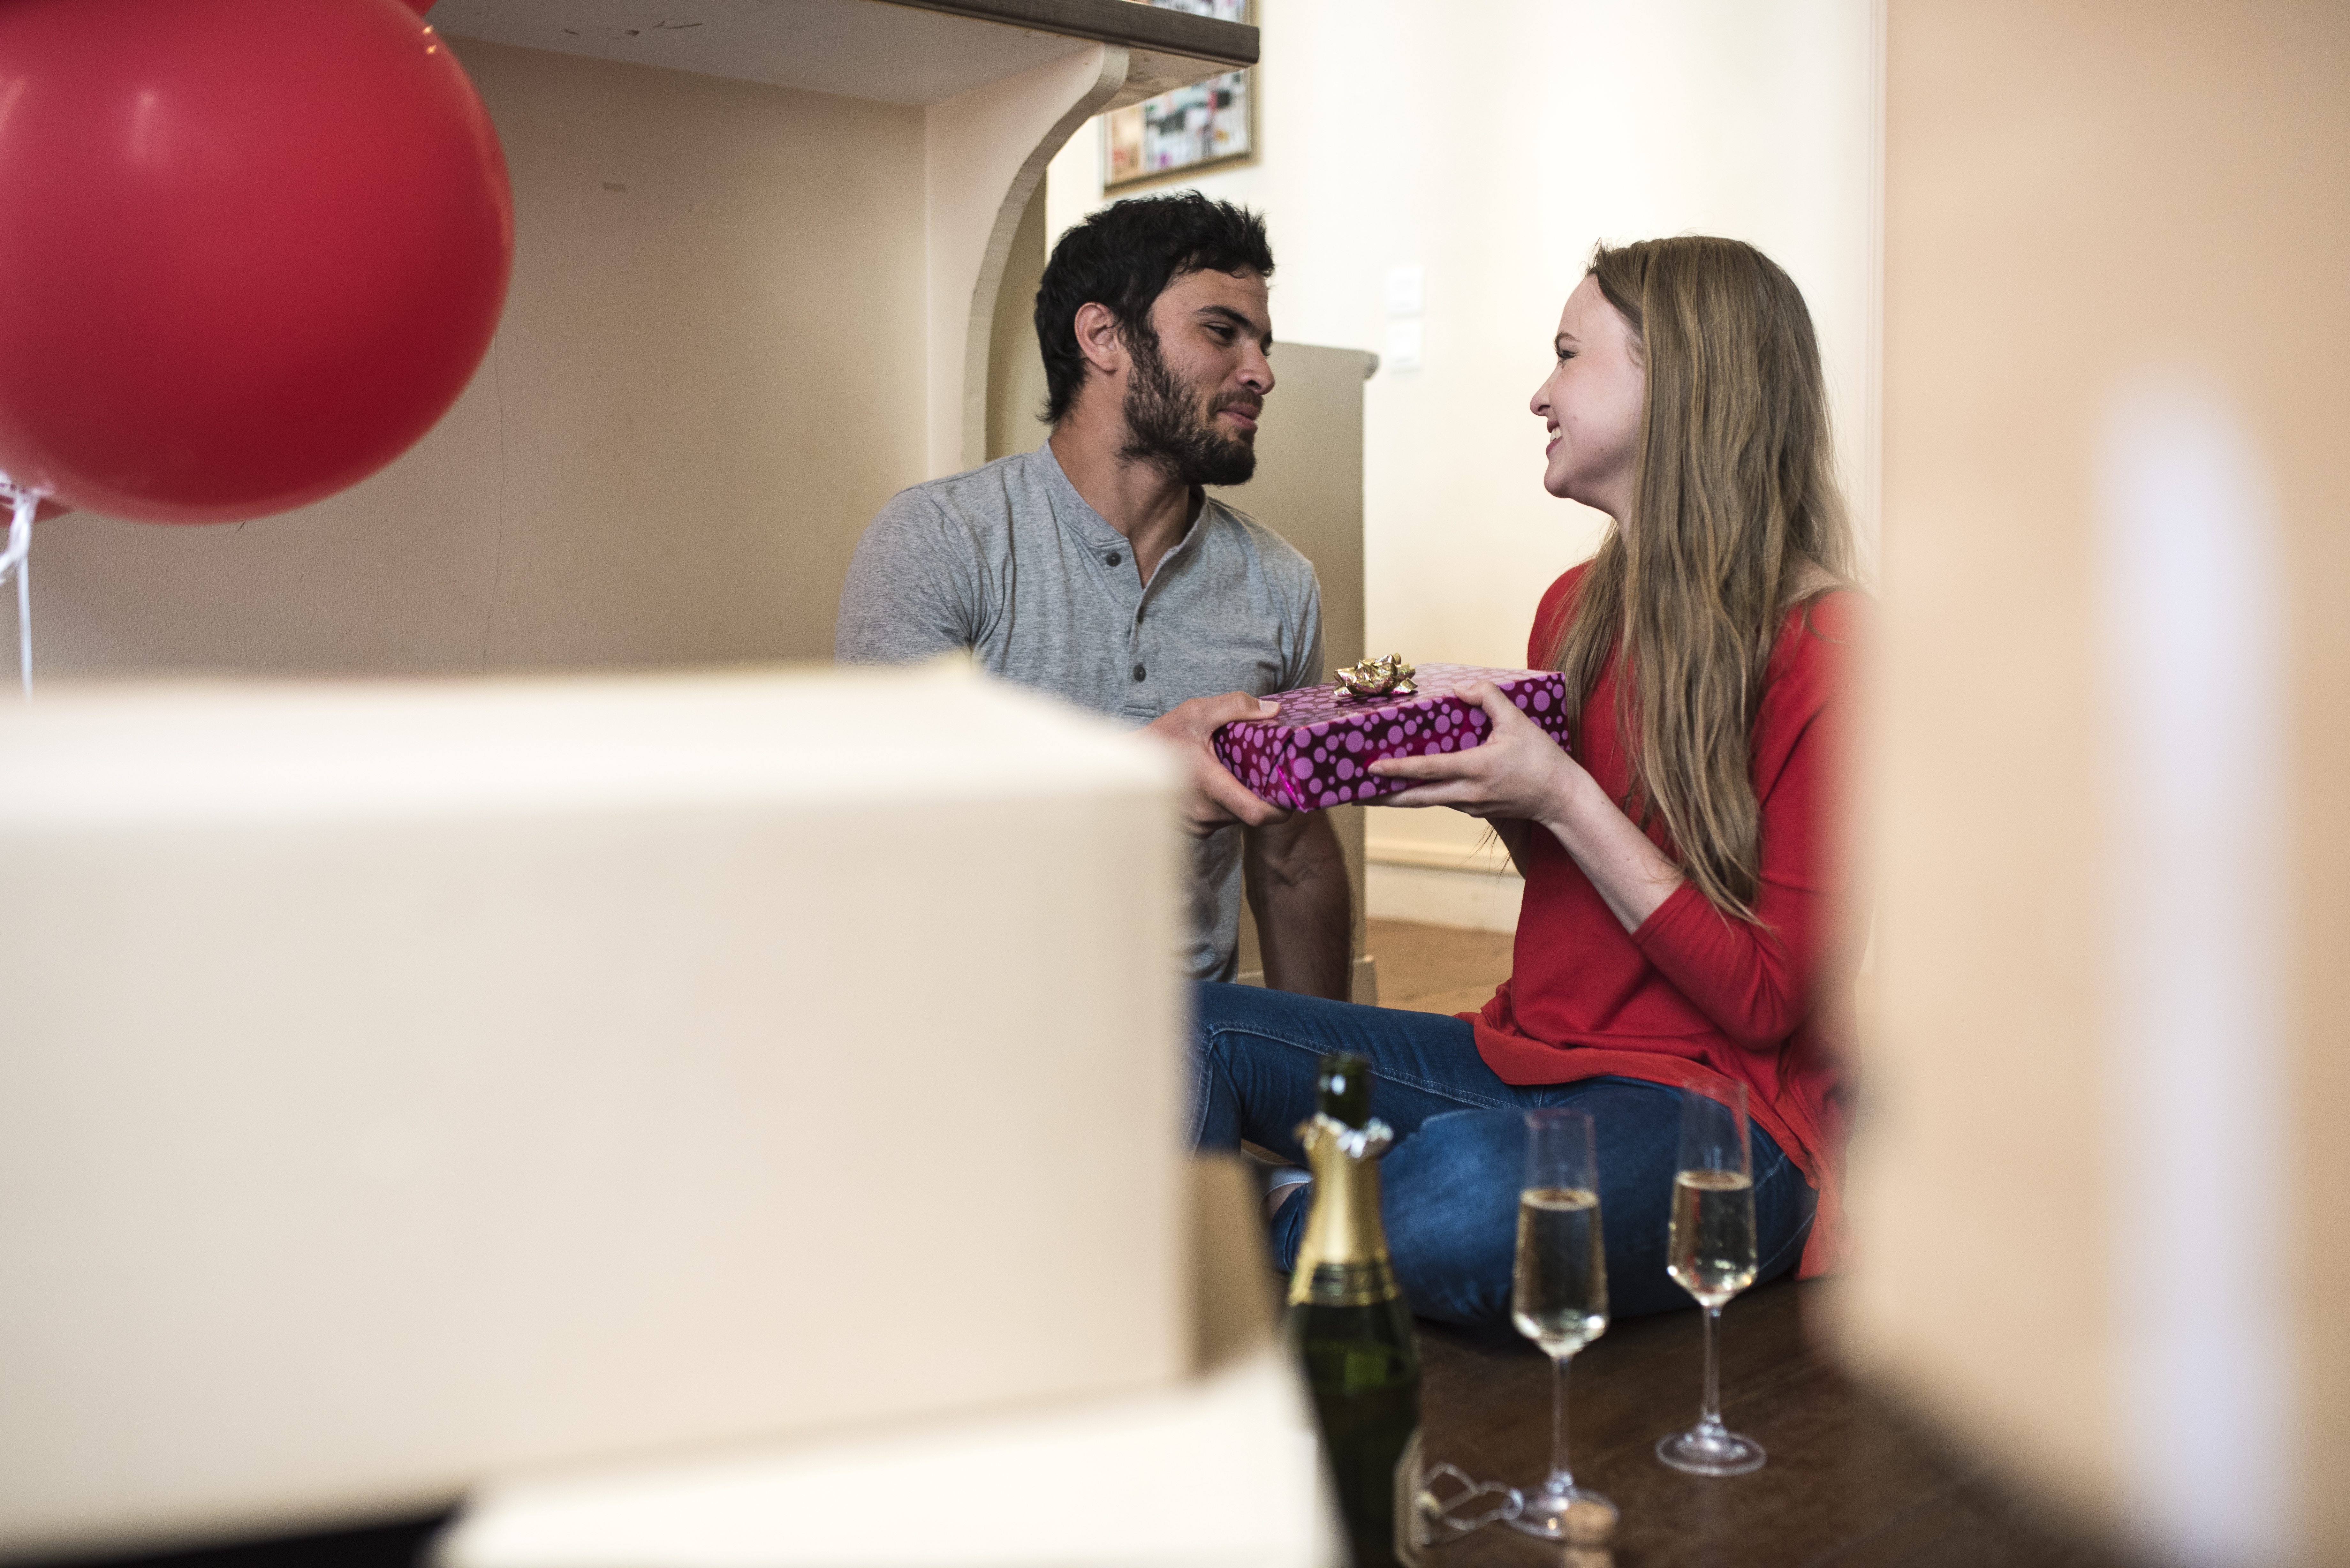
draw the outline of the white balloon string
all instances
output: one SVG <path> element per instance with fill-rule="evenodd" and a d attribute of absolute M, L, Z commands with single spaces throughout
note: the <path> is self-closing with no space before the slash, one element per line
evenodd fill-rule
<path fill-rule="evenodd" d="M 32 696 L 32 637 L 30 626 L 29 576 L 30 510 L 38 507 L 36 501 L 29 508 L 20 502 L 17 515 L 27 519 L 25 523 L 25 553 L 16 565 L 19 636 L 20 674 L 24 698 L 29 703 Z M 18 525 L 12 518 L 11 534 L 15 534 Z"/>
<path fill-rule="evenodd" d="M 14 504 L 5 549 L 0 549 L 0 582 L 5 582 L 12 572 L 16 577 L 21 680 L 25 699 L 29 701 L 32 694 L 32 649 L 29 594 L 29 554 L 34 519 L 43 496 L 16 486 L 0 472 L 0 495 Z"/>

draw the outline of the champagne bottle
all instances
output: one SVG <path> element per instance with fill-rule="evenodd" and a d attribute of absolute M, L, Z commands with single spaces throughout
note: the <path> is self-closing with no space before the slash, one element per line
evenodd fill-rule
<path fill-rule="evenodd" d="M 1389 1260 L 1380 1213 L 1380 1187 L 1376 1161 L 1394 1139 L 1391 1130 L 1368 1116 L 1368 1064 L 1357 1055 L 1336 1054 L 1322 1058 L 1315 1116 L 1297 1129 L 1314 1176 L 1313 1199 L 1289 1291 L 1288 1335 L 1305 1367 L 1356 1568 L 1409 1567 L 1421 1561 L 1414 1528 L 1420 1366 L 1411 1319 Z"/>

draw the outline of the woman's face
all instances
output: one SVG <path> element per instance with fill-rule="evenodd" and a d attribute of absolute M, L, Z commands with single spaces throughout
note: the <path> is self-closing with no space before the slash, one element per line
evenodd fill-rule
<path fill-rule="evenodd" d="M 1622 316 L 1607 302 L 1592 275 L 1585 275 L 1565 304 L 1555 345 L 1556 365 L 1531 399 L 1532 412 L 1545 421 L 1549 432 L 1544 483 L 1550 494 L 1596 507 L 1622 522 L 1630 505 L 1646 381 L 1637 340 Z"/>

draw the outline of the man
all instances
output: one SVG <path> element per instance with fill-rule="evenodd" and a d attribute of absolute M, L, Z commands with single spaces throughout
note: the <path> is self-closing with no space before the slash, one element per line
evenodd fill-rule
<path fill-rule="evenodd" d="M 1274 382 L 1267 280 L 1274 265 L 1260 219 L 1190 192 L 1117 203 L 1072 229 L 1054 249 L 1034 313 L 1047 376 L 1049 439 L 1039 450 L 900 492 L 862 535 L 841 599 L 835 651 L 841 663 L 897 663 L 966 648 L 991 671 L 1129 722 L 1178 746 L 1188 772 L 1184 815 L 1192 836 L 1191 976 L 1233 979 L 1242 882 L 1256 916 L 1269 986 L 1345 1000 L 1350 978 L 1350 897 L 1339 846 L 1324 814 L 1287 814 L 1250 794 L 1214 758 L 1210 737 L 1224 722 L 1277 713 L 1261 696 L 1324 679 L 1317 585 L 1310 565 L 1276 535 L 1205 494 L 1201 486 L 1241 484 L 1253 473 L 1256 423 Z"/>

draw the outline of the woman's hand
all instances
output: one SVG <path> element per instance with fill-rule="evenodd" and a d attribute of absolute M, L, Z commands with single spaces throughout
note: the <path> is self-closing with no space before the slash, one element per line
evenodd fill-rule
<path fill-rule="evenodd" d="M 1374 761 L 1367 771 L 1378 777 L 1422 781 L 1416 787 L 1379 799 L 1378 805 L 1396 806 L 1449 805 L 1473 816 L 1548 822 L 1564 812 L 1568 798 L 1579 789 L 1592 787 L 1589 774 L 1491 681 L 1479 680 L 1464 688 L 1461 694 L 1475 701 L 1490 720 L 1490 734 L 1477 746 L 1450 753 Z"/>
<path fill-rule="evenodd" d="M 1490 718 L 1492 733 L 1479 746 L 1451 753 L 1381 760 L 1369 765 L 1374 776 L 1424 781 L 1376 804 L 1400 806 L 1448 805 L 1479 817 L 1523 819 L 1547 829 L 1587 877 L 1626 931 L 1636 930 L 1673 892 L 1683 879 L 1679 869 L 1601 790 L 1586 771 L 1490 682 L 1479 681 L 1464 690 Z"/>

